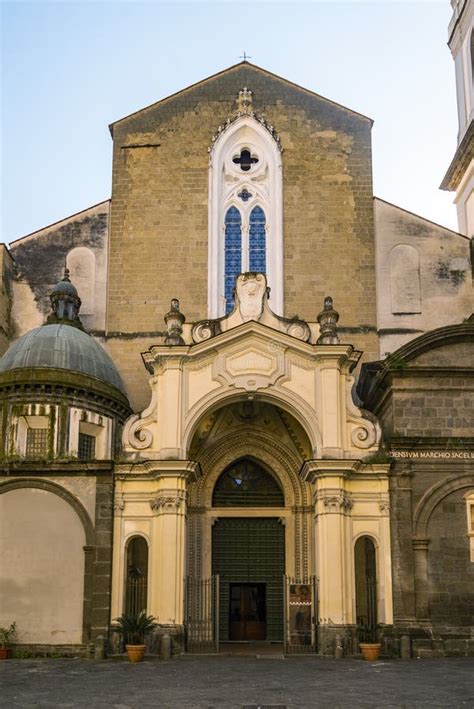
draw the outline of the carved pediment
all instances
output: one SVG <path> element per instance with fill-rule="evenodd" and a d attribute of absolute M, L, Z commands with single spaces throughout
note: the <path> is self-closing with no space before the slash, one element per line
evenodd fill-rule
<path fill-rule="evenodd" d="M 255 344 L 249 344 L 237 349 L 233 348 L 228 352 L 223 352 L 217 356 L 214 368 L 214 375 L 229 385 L 249 391 L 254 391 L 260 388 L 265 388 L 275 383 L 284 373 L 284 360 L 282 355 L 263 350 L 263 342 L 260 347 Z"/>

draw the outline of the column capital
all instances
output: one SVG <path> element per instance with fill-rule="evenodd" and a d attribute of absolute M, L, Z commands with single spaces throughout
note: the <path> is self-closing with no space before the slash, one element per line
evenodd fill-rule
<path fill-rule="evenodd" d="M 330 513 L 335 513 L 339 514 L 344 513 L 348 513 L 352 509 L 353 503 L 352 496 L 346 491 L 338 489 L 325 489 L 317 492 L 315 496 L 315 503 L 321 502 L 323 506 L 319 505 L 319 514 Z"/>
<path fill-rule="evenodd" d="M 412 538 L 412 543 L 414 551 L 427 551 L 429 546 L 430 540 L 429 538 Z"/>
<path fill-rule="evenodd" d="M 186 497 L 186 492 L 183 490 L 170 489 L 172 490 L 160 490 L 157 495 L 150 499 L 150 506 L 154 514 L 177 514 L 184 505 Z"/>

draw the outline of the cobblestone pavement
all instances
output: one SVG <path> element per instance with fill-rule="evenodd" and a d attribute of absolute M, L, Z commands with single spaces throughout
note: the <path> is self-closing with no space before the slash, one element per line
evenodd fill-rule
<path fill-rule="evenodd" d="M 350 708 L 367 707 L 474 707 L 474 659 L 458 658 L 438 660 L 386 661 L 367 663 L 360 660 L 337 660 L 316 658 L 260 659 L 248 657 L 187 657 L 166 662 L 150 659 L 135 665 L 122 661 L 107 660 L 98 662 L 76 659 L 43 659 L 11 660 L 0 662 L 0 706 L 4 709 L 19 707 L 63 708 L 70 707 L 137 709 L 144 707 L 206 709 L 276 707 L 289 709 L 311 707 Z"/>

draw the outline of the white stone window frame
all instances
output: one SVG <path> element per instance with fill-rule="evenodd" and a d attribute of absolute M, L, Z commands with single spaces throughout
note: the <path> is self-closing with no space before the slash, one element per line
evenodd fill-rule
<path fill-rule="evenodd" d="M 79 432 L 95 437 L 95 460 L 106 460 L 111 459 L 112 455 L 113 420 L 106 416 L 100 415 L 96 413 L 73 407 L 70 411 L 69 432 L 69 439 L 68 454 L 74 457 L 78 457 L 79 437 Z"/>
<path fill-rule="evenodd" d="M 470 561 L 474 564 L 474 490 L 468 493 L 465 497 L 466 502 L 467 524 L 467 535 L 469 540 L 470 550 Z"/>
<path fill-rule="evenodd" d="M 208 265 L 208 318 L 216 318 L 225 315 L 224 279 L 225 263 L 225 216 L 229 208 L 233 206 L 239 210 L 242 218 L 242 272 L 248 270 L 249 217 L 252 209 L 259 205 L 265 213 L 266 249 L 266 269 L 267 281 L 270 288 L 270 306 L 275 313 L 283 315 L 284 302 L 283 263 L 283 225 L 282 164 L 280 148 L 275 139 L 266 127 L 254 116 L 242 115 L 231 123 L 219 136 L 210 153 L 209 180 L 209 242 Z M 248 149 L 252 156 L 258 157 L 258 163 L 253 164 L 248 171 L 242 171 L 239 164 L 233 163 L 233 158 L 241 154 L 242 149 Z M 237 196 L 245 188 L 252 193 L 252 198 L 245 202 Z"/>
<path fill-rule="evenodd" d="M 27 441 L 28 429 L 38 429 L 45 430 L 49 432 L 50 422 L 49 416 L 45 415 L 23 415 L 18 418 L 16 448 L 18 454 L 24 456 L 27 454 Z M 45 457 L 48 453 L 48 449 L 44 451 Z"/>

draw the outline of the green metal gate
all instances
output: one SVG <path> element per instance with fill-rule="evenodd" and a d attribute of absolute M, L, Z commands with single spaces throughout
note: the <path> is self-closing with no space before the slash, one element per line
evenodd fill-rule
<path fill-rule="evenodd" d="M 220 576 L 219 611 L 220 639 L 224 641 L 229 639 L 229 625 L 230 591 L 231 584 L 265 584 L 266 620 L 266 640 L 283 641 L 283 595 L 282 580 L 285 570 L 285 544 L 284 527 L 277 518 L 225 517 L 217 520 L 212 529 L 212 573 Z"/>

